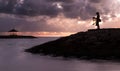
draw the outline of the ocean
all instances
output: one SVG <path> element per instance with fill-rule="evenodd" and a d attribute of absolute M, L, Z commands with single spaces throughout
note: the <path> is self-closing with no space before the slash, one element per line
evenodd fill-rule
<path fill-rule="evenodd" d="M 53 40 L 55 40 L 59 37 L 42 37 L 44 38 L 40 37 L 42 38 L 28 39 L 0 39 L 0 71 L 120 71 L 120 62 L 116 62 L 101 60 L 91 60 L 91 61 L 75 59 L 67 59 L 60 57 L 54 57 L 39 55 L 40 54 L 34 55 L 30 53 L 24 52 L 24 49 L 30 48 L 34 46 L 39 45 L 46 42 Z"/>

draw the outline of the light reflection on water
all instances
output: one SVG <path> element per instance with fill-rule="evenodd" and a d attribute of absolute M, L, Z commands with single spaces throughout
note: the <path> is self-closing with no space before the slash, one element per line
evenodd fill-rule
<path fill-rule="evenodd" d="M 64 60 L 64 59 L 59 57 L 55 58 L 47 56 L 33 55 L 29 53 L 24 52 L 24 49 L 29 48 L 33 46 L 38 45 L 38 44 L 46 42 L 46 41 L 55 39 L 57 38 L 41 38 L 37 39 L 0 39 L 0 71 L 120 71 L 120 63 L 115 62 L 103 61 L 89 61 L 73 59 Z"/>

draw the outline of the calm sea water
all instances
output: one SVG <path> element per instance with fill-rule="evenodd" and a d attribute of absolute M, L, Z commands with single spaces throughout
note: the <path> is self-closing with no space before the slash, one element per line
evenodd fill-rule
<path fill-rule="evenodd" d="M 53 58 L 55 57 L 45 56 L 37 55 L 33 55 L 29 53 L 24 52 L 24 49 L 29 48 L 36 45 L 41 44 L 48 41 L 58 39 L 56 38 L 38 38 L 36 39 L 0 39 L 0 71 L 120 71 L 120 63 L 118 62 L 102 61 L 89 61 L 73 59 L 65 59 L 61 57 Z"/>

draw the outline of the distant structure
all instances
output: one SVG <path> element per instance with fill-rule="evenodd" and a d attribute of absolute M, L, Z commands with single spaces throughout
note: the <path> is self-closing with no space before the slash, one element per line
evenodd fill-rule
<path fill-rule="evenodd" d="M 7 32 L 9 32 L 11 36 L 17 36 L 17 32 L 19 32 L 15 29 L 11 29 L 11 30 Z"/>
<path fill-rule="evenodd" d="M 99 12 L 96 12 L 96 15 L 98 16 L 94 17 L 93 16 L 93 21 L 94 21 L 96 22 L 92 24 L 95 25 L 96 25 L 98 30 L 99 29 L 100 29 L 99 21 L 100 23 L 101 21 Z"/>

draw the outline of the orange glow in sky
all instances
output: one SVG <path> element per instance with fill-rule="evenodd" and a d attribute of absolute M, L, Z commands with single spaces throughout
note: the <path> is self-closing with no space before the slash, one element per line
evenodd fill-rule
<path fill-rule="evenodd" d="M 76 32 L 18 32 L 15 34 L 19 35 L 30 36 L 43 37 L 59 37 L 68 36 L 75 33 Z M 10 32 L 1 32 L 0 35 L 10 35 Z"/>

